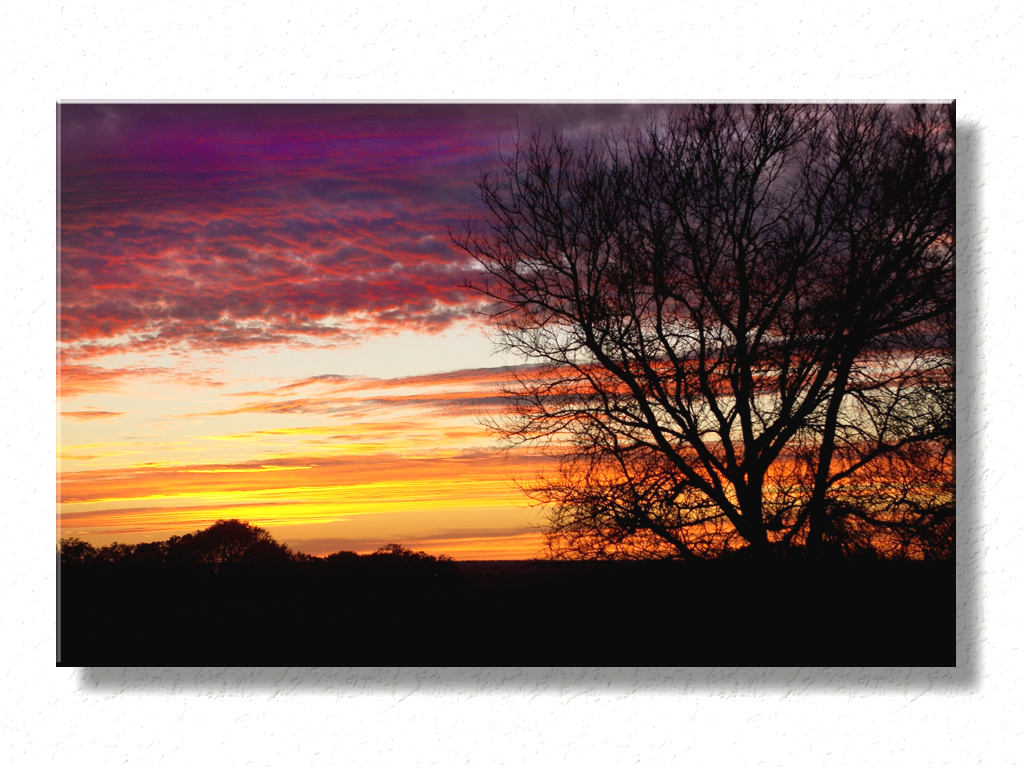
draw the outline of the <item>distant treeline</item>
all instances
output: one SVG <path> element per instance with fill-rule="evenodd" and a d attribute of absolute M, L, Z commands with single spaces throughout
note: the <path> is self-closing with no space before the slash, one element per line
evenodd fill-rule
<path fill-rule="evenodd" d="M 789 558 L 767 563 L 737 555 L 704 562 L 511 561 L 459 562 L 390 544 L 369 555 L 340 552 L 321 558 L 293 552 L 262 529 L 234 520 L 161 542 L 96 548 L 76 539 L 62 539 L 58 553 L 58 653 L 61 666 L 434 666 L 438 665 L 687 666 L 931 666 L 955 664 L 955 563 L 870 560 L 822 561 Z"/>
<path fill-rule="evenodd" d="M 256 563 L 264 564 L 293 561 L 296 556 L 287 546 L 276 542 L 266 530 L 238 520 L 223 520 L 206 529 L 181 536 L 174 536 L 165 541 L 125 544 L 115 542 L 107 546 L 99 548 L 77 538 L 62 538 L 58 546 L 62 564 L 183 564 Z"/>
<path fill-rule="evenodd" d="M 60 563 L 67 566 L 191 566 L 216 570 L 222 567 L 249 565 L 264 567 L 300 563 L 321 564 L 333 567 L 358 563 L 383 567 L 455 572 L 450 565 L 452 558 L 444 555 L 437 557 L 408 549 L 398 544 L 386 544 L 372 554 L 362 555 L 349 551 L 340 551 L 324 557 L 293 552 L 287 545 L 277 542 L 267 530 L 239 520 L 220 520 L 208 528 L 162 541 L 133 544 L 114 543 L 98 548 L 78 538 L 62 538 L 57 546 Z"/>

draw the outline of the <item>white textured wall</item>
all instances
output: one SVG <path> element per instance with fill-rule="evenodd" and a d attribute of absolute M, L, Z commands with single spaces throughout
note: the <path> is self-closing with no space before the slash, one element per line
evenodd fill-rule
<path fill-rule="evenodd" d="M 211 4 L 158 2 L 126 4 L 8 0 L 0 27 L 2 114 L 0 274 L 2 414 L 0 483 L 4 496 L 0 553 L 3 571 L 0 757 L 11 764 L 331 765 L 342 764 L 748 764 L 772 766 L 1012 764 L 1021 738 L 1021 498 L 1021 257 L 1021 64 L 1022 14 L 1011 3 L 941 2 L 641 3 L 332 2 Z M 958 317 L 960 478 L 957 669 L 646 669 L 120 670 L 55 668 L 54 593 L 55 99 L 582 99 L 764 99 L 957 98 L 960 132 Z"/>

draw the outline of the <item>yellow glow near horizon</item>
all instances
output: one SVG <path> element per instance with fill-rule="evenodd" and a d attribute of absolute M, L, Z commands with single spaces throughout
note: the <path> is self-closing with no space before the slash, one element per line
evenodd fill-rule
<path fill-rule="evenodd" d="M 159 540 L 205 527 L 220 519 L 239 518 L 272 531 L 287 531 L 286 540 L 305 541 L 302 529 L 317 529 L 316 541 L 352 541 L 368 551 L 389 541 L 455 557 L 517 558 L 535 556 L 540 550 L 538 533 L 530 527 L 537 515 L 508 478 L 533 476 L 537 463 L 504 456 L 464 403 L 493 395 L 496 372 L 475 371 L 446 374 L 415 374 L 403 379 L 260 378 L 270 386 L 252 388 L 242 375 L 234 392 L 204 389 L 176 380 L 129 386 L 130 396 L 93 390 L 88 406 L 121 414 L 117 417 L 81 420 L 73 416 L 61 425 L 58 511 L 61 517 L 58 535 L 75 536 L 97 544 Z M 227 396 L 235 407 L 223 408 Z"/>

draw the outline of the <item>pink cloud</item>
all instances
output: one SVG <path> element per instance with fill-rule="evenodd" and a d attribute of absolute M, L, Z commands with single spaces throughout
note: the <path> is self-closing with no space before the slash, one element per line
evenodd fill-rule
<path fill-rule="evenodd" d="M 93 410 L 84 410 L 80 411 L 65 411 L 61 413 L 62 417 L 77 421 L 90 421 L 100 419 L 108 419 L 123 416 L 125 412 L 117 412 Z"/>
<path fill-rule="evenodd" d="M 58 366 L 58 384 L 62 398 L 72 398 L 94 393 L 119 391 L 131 382 L 147 378 L 193 385 L 211 387 L 223 386 L 223 382 L 216 380 L 209 371 L 175 370 L 169 367 L 151 366 L 135 366 L 111 368 L 88 364 L 65 362 Z"/>
<path fill-rule="evenodd" d="M 357 336 L 408 330 L 434 333 L 471 316 L 477 297 L 460 286 L 475 275 L 467 256 L 451 247 L 446 229 L 474 213 L 476 177 L 497 160 L 498 138 L 518 117 L 576 128 L 624 121 L 638 111 L 627 106 L 401 105 L 61 105 L 61 187 L 60 340 L 86 357 L 107 352 L 112 342 L 122 350 L 169 349 L 225 349 L 273 344 L 337 343 Z"/>

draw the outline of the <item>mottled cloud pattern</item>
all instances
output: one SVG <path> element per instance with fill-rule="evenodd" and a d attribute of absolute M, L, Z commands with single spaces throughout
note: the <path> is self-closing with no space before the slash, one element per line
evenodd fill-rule
<path fill-rule="evenodd" d="M 73 105 L 60 109 L 60 334 L 64 363 L 79 363 L 109 352 L 220 350 L 270 344 L 331 344 L 399 330 L 435 332 L 471 314 L 476 299 L 459 286 L 472 276 L 472 263 L 450 245 L 447 231 L 474 212 L 475 178 L 496 163 L 499 141 L 508 146 L 509 128 L 556 124 L 572 133 L 640 119 L 642 109 L 625 105 Z"/>

